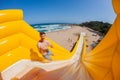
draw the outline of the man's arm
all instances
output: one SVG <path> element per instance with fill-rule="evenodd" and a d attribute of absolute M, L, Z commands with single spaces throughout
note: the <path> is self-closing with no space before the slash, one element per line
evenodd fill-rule
<path fill-rule="evenodd" d="M 48 41 L 47 40 L 48 46 L 51 46 L 49 47 L 53 48 L 53 45 Z"/>
<path fill-rule="evenodd" d="M 43 51 L 39 46 L 38 43 L 37 46 L 38 50 L 42 55 Z"/>
<path fill-rule="evenodd" d="M 53 48 L 53 46 L 54 45 L 50 44 L 50 47 Z"/>

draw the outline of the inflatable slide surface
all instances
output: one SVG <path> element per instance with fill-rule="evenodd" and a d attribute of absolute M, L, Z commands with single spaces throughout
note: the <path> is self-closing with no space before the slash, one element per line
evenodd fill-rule
<path fill-rule="evenodd" d="M 50 62 L 42 57 L 37 48 L 37 42 L 41 39 L 39 35 L 39 32 L 34 29 L 28 24 L 23 20 L 23 14 L 22 10 L 0 10 L 0 68 L 1 76 L 3 80 L 54 80 L 120 80 L 120 62 L 119 64 L 120 58 L 120 8 L 120 0 L 112 0 L 114 10 L 117 16 L 112 26 L 105 37 L 103 39 L 94 50 L 89 53 L 86 54 L 86 46 L 85 33 L 81 33 L 80 37 L 76 43 L 76 44 L 72 52 L 70 52 L 59 45 L 52 40 L 48 38 L 47 39 L 52 43 L 53 47 L 54 48 L 48 48 L 56 55 L 51 57 L 54 61 Z"/>

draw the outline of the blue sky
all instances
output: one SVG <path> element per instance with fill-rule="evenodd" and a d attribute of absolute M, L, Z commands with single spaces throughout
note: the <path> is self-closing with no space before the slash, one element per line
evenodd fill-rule
<path fill-rule="evenodd" d="M 5 9 L 22 9 L 24 12 L 24 16 L 25 22 L 26 20 L 29 24 L 40 23 L 72 23 L 79 23 L 89 21 L 96 21 L 94 20 L 102 21 L 106 22 L 113 23 L 114 20 L 116 15 L 115 14 L 112 7 L 112 0 L 0 0 L 0 10 Z"/>

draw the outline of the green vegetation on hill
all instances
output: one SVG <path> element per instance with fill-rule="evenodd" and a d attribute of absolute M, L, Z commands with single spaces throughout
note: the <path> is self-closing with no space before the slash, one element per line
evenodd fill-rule
<path fill-rule="evenodd" d="M 111 26 L 113 24 L 111 24 L 107 22 L 95 21 L 91 21 L 89 22 L 85 22 L 78 25 L 83 26 L 85 26 L 90 28 L 96 31 L 98 31 L 103 34 L 105 35 Z"/>

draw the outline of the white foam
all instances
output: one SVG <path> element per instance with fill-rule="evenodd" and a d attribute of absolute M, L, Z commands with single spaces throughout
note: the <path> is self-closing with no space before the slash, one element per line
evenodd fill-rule
<path fill-rule="evenodd" d="M 34 28 L 39 31 L 51 32 L 56 31 L 67 29 L 71 28 L 71 26 L 63 26 L 58 24 L 54 24 L 52 25 L 35 25 Z"/>

